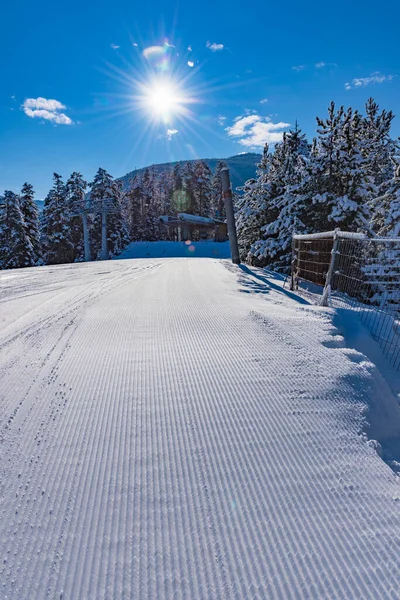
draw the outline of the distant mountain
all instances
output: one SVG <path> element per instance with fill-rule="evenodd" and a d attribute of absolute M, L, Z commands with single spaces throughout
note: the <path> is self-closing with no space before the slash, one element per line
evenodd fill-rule
<path fill-rule="evenodd" d="M 238 187 L 243 185 L 247 180 L 254 177 L 256 172 L 256 166 L 262 158 L 260 154 L 256 153 L 245 153 L 237 155 L 224 159 L 203 159 L 208 165 L 213 172 L 215 172 L 216 166 L 219 161 L 225 161 L 230 171 L 232 189 L 234 190 Z M 178 161 L 153 165 L 150 166 L 157 173 L 161 173 L 172 170 L 175 164 L 179 164 L 184 165 L 189 162 L 193 164 L 197 160 L 186 160 L 184 161 Z M 136 175 L 140 175 L 144 172 L 145 168 L 141 168 L 130 172 L 124 176 L 119 178 L 124 184 L 125 188 L 131 179 Z"/>

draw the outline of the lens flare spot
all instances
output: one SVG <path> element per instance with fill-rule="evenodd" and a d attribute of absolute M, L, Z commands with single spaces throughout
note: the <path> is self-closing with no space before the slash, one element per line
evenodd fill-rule
<path fill-rule="evenodd" d="M 172 203 L 172 208 L 177 212 L 185 212 L 190 206 L 190 198 L 186 191 L 182 189 L 178 189 L 173 192 Z"/>
<path fill-rule="evenodd" d="M 192 245 L 191 244 L 191 241 L 189 240 L 188 240 L 184 243 L 188 246 Z"/>
<path fill-rule="evenodd" d="M 195 247 L 194 245 L 190 245 L 188 248 L 188 249 L 190 252 L 194 252 L 195 251 Z"/>

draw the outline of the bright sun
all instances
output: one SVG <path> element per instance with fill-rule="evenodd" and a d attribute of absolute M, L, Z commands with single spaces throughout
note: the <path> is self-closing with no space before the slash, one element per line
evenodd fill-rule
<path fill-rule="evenodd" d="M 182 106 L 184 102 L 184 98 L 180 95 L 178 90 L 172 83 L 166 82 L 157 82 L 152 85 L 146 90 L 145 99 L 145 104 L 152 112 L 155 117 L 163 120 L 166 122 L 174 115 L 178 113 L 182 110 Z"/>

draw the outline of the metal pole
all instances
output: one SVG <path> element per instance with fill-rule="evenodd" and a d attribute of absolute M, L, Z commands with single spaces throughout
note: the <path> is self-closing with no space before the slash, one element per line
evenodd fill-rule
<path fill-rule="evenodd" d="M 102 214 L 102 242 L 101 259 L 103 260 L 107 260 L 108 256 L 107 249 L 107 215 L 106 211 L 103 210 L 101 214 Z"/>
<path fill-rule="evenodd" d="M 222 192 L 225 204 L 226 215 L 232 261 L 235 264 L 240 264 L 240 260 L 237 237 L 235 220 L 233 207 L 232 192 L 230 182 L 230 177 L 228 168 L 223 168 L 220 172 L 221 176 Z"/>
<path fill-rule="evenodd" d="M 88 224 L 87 219 L 87 215 L 84 211 L 82 214 L 83 229 L 84 239 L 84 251 L 85 261 L 88 262 L 91 260 L 90 248 L 89 237 Z"/>

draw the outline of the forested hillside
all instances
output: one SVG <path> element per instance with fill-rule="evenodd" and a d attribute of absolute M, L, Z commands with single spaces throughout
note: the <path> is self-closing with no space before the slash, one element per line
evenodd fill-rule
<path fill-rule="evenodd" d="M 369 99 L 363 115 L 357 110 L 329 105 L 327 118 L 318 117 L 316 137 L 310 142 L 297 124 L 272 148 L 265 146 L 263 155 L 247 154 L 230 158 L 226 161 L 200 160 L 157 165 L 136 171 L 116 180 L 101 167 L 91 183 L 87 183 L 80 173 L 75 172 L 65 181 L 60 174 L 54 174 L 54 184 L 44 201 L 43 212 L 39 215 L 32 186 L 25 182 L 19 195 L 7 190 L 0 200 L 0 268 L 4 269 L 45 264 L 54 264 L 83 260 L 84 248 L 82 214 L 87 214 L 92 259 L 100 258 L 101 238 L 101 211 L 107 208 L 107 249 L 109 258 L 119 254 L 130 241 L 166 239 L 167 232 L 160 224 L 160 215 L 173 215 L 179 212 L 224 219 L 224 205 L 222 200 L 220 171 L 225 166 L 230 167 L 233 189 L 246 173 L 252 174 L 235 198 L 238 235 L 242 259 L 259 266 L 268 265 L 275 269 L 286 270 L 290 262 L 291 241 L 293 233 L 312 233 L 340 227 L 344 230 L 364 232 L 372 236 L 400 236 L 400 143 L 391 137 L 392 111 L 380 110 L 374 99 Z M 259 156 L 258 172 L 254 176 L 254 164 Z"/>
<path fill-rule="evenodd" d="M 212 172 L 216 171 L 219 162 L 224 162 L 230 171 L 231 181 L 233 190 L 243 185 L 245 181 L 255 176 L 256 168 L 261 159 L 261 155 L 257 153 L 245 153 L 237 155 L 224 159 L 203 159 L 203 162 L 210 168 Z M 177 163 L 182 170 L 188 164 L 194 165 L 197 161 L 192 159 L 191 161 L 183 161 L 166 163 L 153 165 L 150 168 L 156 175 L 171 172 Z M 129 182 L 135 177 L 141 177 L 146 169 L 137 169 L 120 178 L 123 183 L 124 187 L 129 186 Z"/>

